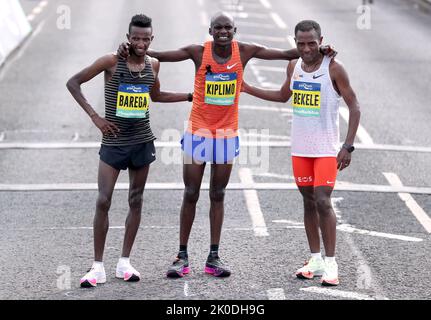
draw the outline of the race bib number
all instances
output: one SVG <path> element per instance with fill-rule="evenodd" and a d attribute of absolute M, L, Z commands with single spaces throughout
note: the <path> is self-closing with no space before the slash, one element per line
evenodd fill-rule
<path fill-rule="evenodd" d="M 117 97 L 116 116 L 124 118 L 145 118 L 149 107 L 149 103 L 150 99 L 148 86 L 140 84 L 120 84 Z"/>
<path fill-rule="evenodd" d="M 205 84 L 205 98 L 204 102 L 208 104 L 224 106 L 229 106 L 234 104 L 236 94 L 237 82 L 237 73 L 214 73 L 212 74 L 207 74 Z"/>
<path fill-rule="evenodd" d="M 295 115 L 306 117 L 320 117 L 321 99 L 321 83 L 312 83 L 308 82 L 294 81 L 292 93 L 293 91 L 292 99 L 293 111 Z"/>

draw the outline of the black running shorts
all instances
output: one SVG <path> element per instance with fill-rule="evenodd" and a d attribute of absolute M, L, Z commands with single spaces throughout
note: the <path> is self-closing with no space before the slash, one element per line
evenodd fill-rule
<path fill-rule="evenodd" d="M 155 154 L 156 154 L 154 143 L 153 141 L 134 145 L 124 146 L 110 146 L 102 145 L 99 152 L 100 159 L 107 164 L 118 170 L 125 170 L 128 168 L 134 169 L 138 169 L 151 163 L 156 160 Z"/>

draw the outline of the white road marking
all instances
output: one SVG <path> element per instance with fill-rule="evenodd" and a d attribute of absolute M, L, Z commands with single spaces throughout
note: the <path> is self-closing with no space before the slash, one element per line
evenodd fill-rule
<path fill-rule="evenodd" d="M 237 11 L 244 11 L 244 6 L 242 5 L 227 4 L 223 4 L 223 8 L 226 10 Z"/>
<path fill-rule="evenodd" d="M 292 112 L 291 109 L 285 108 L 276 107 L 270 106 L 272 107 L 264 106 L 246 105 L 240 105 L 239 108 L 241 110 L 254 110 L 259 111 L 278 112 Z"/>
<path fill-rule="evenodd" d="M 288 140 L 290 140 L 290 138 L 289 136 L 275 135 L 269 135 L 257 133 L 244 133 L 240 135 L 240 137 L 241 139 L 241 136 L 248 137 L 256 137 L 268 139 Z"/>
<path fill-rule="evenodd" d="M 385 233 L 366 230 L 355 228 L 348 224 L 341 224 L 337 225 L 337 230 L 338 230 L 351 233 L 362 234 L 379 237 L 393 239 L 405 241 L 416 242 L 420 242 L 424 240 L 420 238 L 419 238 L 401 235 Z"/>
<path fill-rule="evenodd" d="M 97 190 L 97 183 L 54 183 L 50 184 L 0 184 L 0 191 L 50 191 Z M 364 192 L 397 193 L 403 192 L 406 193 L 427 194 L 431 194 L 431 187 L 410 187 L 402 186 L 402 187 L 382 185 L 356 184 L 345 184 L 341 185 L 336 185 L 334 191 L 341 191 Z M 227 188 L 230 190 L 297 190 L 297 187 L 295 183 L 256 183 L 252 184 L 246 183 L 230 183 Z M 145 189 L 148 190 L 183 190 L 185 185 L 181 182 L 174 183 L 147 183 Z M 128 190 L 130 184 L 126 183 L 117 183 L 115 187 L 116 190 Z M 203 183 L 201 189 L 204 190 L 209 190 L 209 183 Z"/>
<path fill-rule="evenodd" d="M 204 1 L 202 0 L 197 0 L 197 2 L 199 6 L 199 7 L 203 7 L 204 2 L 203 4 Z"/>
<path fill-rule="evenodd" d="M 272 7 L 269 1 L 267 0 L 260 0 L 261 3 L 265 8 L 270 9 Z"/>
<path fill-rule="evenodd" d="M 284 294 L 284 289 L 280 288 L 272 288 L 267 290 L 267 296 L 269 300 L 286 300 L 285 293 Z"/>
<path fill-rule="evenodd" d="M 273 20 L 277 26 L 281 29 L 287 29 L 287 26 L 278 14 L 274 12 L 271 12 L 270 15 Z"/>
<path fill-rule="evenodd" d="M 349 233 L 353 233 L 366 235 L 398 240 L 405 241 L 416 242 L 420 242 L 424 239 L 419 238 L 401 235 L 385 233 L 378 232 L 360 229 L 354 227 L 348 224 L 340 224 L 336 226 L 337 230 Z M 271 222 L 278 223 L 287 223 L 291 225 L 285 227 L 289 229 L 296 228 L 304 228 L 303 223 L 293 221 L 289 220 L 285 220 L 281 219 L 282 220 L 274 220 Z"/>
<path fill-rule="evenodd" d="M 263 19 L 267 19 L 269 15 L 260 13 L 241 12 L 230 11 L 226 11 L 226 13 L 230 14 L 232 17 L 237 18 L 246 19 L 250 18 Z"/>
<path fill-rule="evenodd" d="M 79 133 L 77 132 L 75 132 L 73 136 L 71 141 L 74 142 L 78 141 L 79 137 Z"/>
<path fill-rule="evenodd" d="M 275 26 L 271 24 L 260 23 L 254 22 L 250 22 L 242 20 L 238 21 L 235 21 L 235 25 L 238 27 L 249 27 L 258 28 L 271 29 L 275 29 Z"/>
<path fill-rule="evenodd" d="M 344 291 L 335 289 L 331 289 L 318 287 L 308 287 L 306 288 L 300 288 L 301 291 L 332 296 L 337 297 L 349 299 L 364 300 L 373 300 L 377 299 L 371 296 L 354 292 Z"/>
<path fill-rule="evenodd" d="M 357 263 L 358 267 L 356 271 L 357 275 L 357 288 L 366 290 L 371 289 L 375 292 L 378 297 L 384 297 L 384 293 L 381 286 L 378 281 L 377 278 L 373 277 L 371 269 L 367 262 L 367 260 L 363 257 L 362 253 L 355 243 L 351 236 L 346 235 L 343 240 L 347 243 L 350 248 L 351 253 L 357 260 L 356 265 Z M 331 200 L 333 208 L 336 213 L 338 222 L 344 222 L 341 218 L 341 212 L 338 207 L 338 203 L 343 200 L 342 196 L 337 198 L 332 198 Z"/>
<path fill-rule="evenodd" d="M 264 173 L 257 173 L 253 175 L 258 176 L 260 176 L 273 178 L 289 180 L 294 180 L 294 176 L 290 175 L 284 175 L 272 173 L 266 172 Z"/>
<path fill-rule="evenodd" d="M 287 38 L 287 40 L 292 48 L 296 48 L 296 44 L 295 39 L 293 36 L 289 35 Z"/>
<path fill-rule="evenodd" d="M 369 134 L 361 124 L 360 123 L 357 132 L 357 136 L 360 141 L 364 144 L 366 144 L 370 145 L 374 144 L 373 140 Z M 349 117 L 349 111 L 347 107 L 342 107 L 340 106 L 339 110 L 341 117 L 346 121 L 344 122 L 348 123 Z"/>
<path fill-rule="evenodd" d="M 280 67 L 264 66 L 256 65 L 255 63 L 254 67 L 258 70 L 261 71 L 261 70 L 265 71 L 274 72 L 280 72 L 284 74 L 288 73 L 286 67 Z"/>
<path fill-rule="evenodd" d="M 263 214 L 261 210 L 257 192 L 256 190 L 244 190 L 244 194 L 246 201 L 247 208 L 251 218 L 255 236 L 269 236 L 266 226 Z M 248 185 L 252 188 L 254 183 L 252 174 L 250 168 L 240 168 L 239 173 L 240 181 L 244 184 Z"/>
<path fill-rule="evenodd" d="M 4 131 L 0 133 L 0 142 L 4 140 L 5 136 L 5 132 Z"/>
<path fill-rule="evenodd" d="M 401 200 L 405 202 L 406 205 L 410 210 L 417 220 L 418 220 L 428 233 L 431 233 L 431 218 L 427 214 L 418 204 L 411 195 L 407 192 L 403 192 L 398 194 Z M 391 185 L 395 187 L 402 187 L 403 185 L 401 181 L 398 176 L 394 173 L 388 172 L 384 172 L 383 174 Z"/>
<path fill-rule="evenodd" d="M 201 24 L 206 27 L 207 27 L 211 24 L 210 23 L 207 13 L 205 11 L 201 11 L 200 14 L 201 20 Z"/>
<path fill-rule="evenodd" d="M 48 1 L 45 0 L 40 2 L 39 3 L 36 7 L 34 7 L 31 13 L 27 16 L 27 20 L 30 21 L 34 20 L 35 17 L 43 11 L 43 8 L 47 6 L 48 2 Z"/>
<path fill-rule="evenodd" d="M 4 142 L 0 143 L 0 149 L 77 149 L 100 148 L 100 142 L 93 141 L 81 142 L 22 142 L 19 141 L 15 142 Z M 404 152 L 431 153 L 431 147 L 415 146 L 406 146 L 377 144 L 370 144 L 358 143 L 354 145 L 356 149 Z M 249 110 L 273 112 L 292 113 L 291 109 L 285 108 L 246 105 L 240 107 L 241 110 Z M 158 148 L 165 147 L 181 147 L 180 142 L 178 141 L 156 141 L 154 145 Z M 265 146 L 274 147 L 291 147 L 291 143 L 287 141 L 283 142 L 265 142 Z M 251 141 L 247 142 L 247 146 L 264 146 L 258 141 Z"/>
<path fill-rule="evenodd" d="M 264 36 L 260 35 L 248 34 L 240 34 L 236 37 L 239 39 L 243 40 L 262 41 L 267 41 L 283 43 L 285 42 L 285 38 L 281 37 Z"/>
<path fill-rule="evenodd" d="M 187 281 L 185 281 L 184 286 L 184 296 L 188 297 L 189 295 L 189 286 Z"/>

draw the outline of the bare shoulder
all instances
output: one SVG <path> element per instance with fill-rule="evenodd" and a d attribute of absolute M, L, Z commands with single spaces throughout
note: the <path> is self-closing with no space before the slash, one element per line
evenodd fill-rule
<path fill-rule="evenodd" d="M 344 65 L 340 60 L 336 59 L 332 59 L 330 62 L 329 67 L 330 72 L 332 73 L 336 73 L 345 72 Z"/>
<path fill-rule="evenodd" d="M 118 62 L 118 57 L 116 53 L 108 53 L 97 60 L 97 62 L 98 62 L 104 65 L 109 68 L 114 67 Z"/>
<path fill-rule="evenodd" d="M 153 68 L 157 68 L 158 69 L 160 65 L 160 63 L 158 59 L 153 57 L 148 56 L 150 62 Z"/>

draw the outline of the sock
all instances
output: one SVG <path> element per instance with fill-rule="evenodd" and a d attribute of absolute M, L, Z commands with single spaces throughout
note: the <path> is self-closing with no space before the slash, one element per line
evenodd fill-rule
<path fill-rule="evenodd" d="M 325 258 L 325 262 L 326 262 L 330 263 L 335 262 L 335 256 L 331 257 L 326 256 Z"/>
<path fill-rule="evenodd" d="M 101 261 L 94 261 L 92 267 L 99 268 L 104 268 L 103 262 Z"/>
<path fill-rule="evenodd" d="M 311 257 L 315 259 L 322 259 L 321 252 L 317 252 L 319 253 L 311 253 Z"/>
<path fill-rule="evenodd" d="M 218 257 L 218 253 L 219 245 L 217 244 L 214 244 L 210 245 L 210 250 L 209 257 Z"/>
<path fill-rule="evenodd" d="M 187 249 L 187 245 L 180 245 L 179 247 L 179 251 L 178 256 L 183 256 L 187 257 L 188 255 Z"/>
<path fill-rule="evenodd" d="M 130 258 L 128 257 L 120 257 L 119 260 L 120 263 L 123 264 L 130 264 Z"/>

